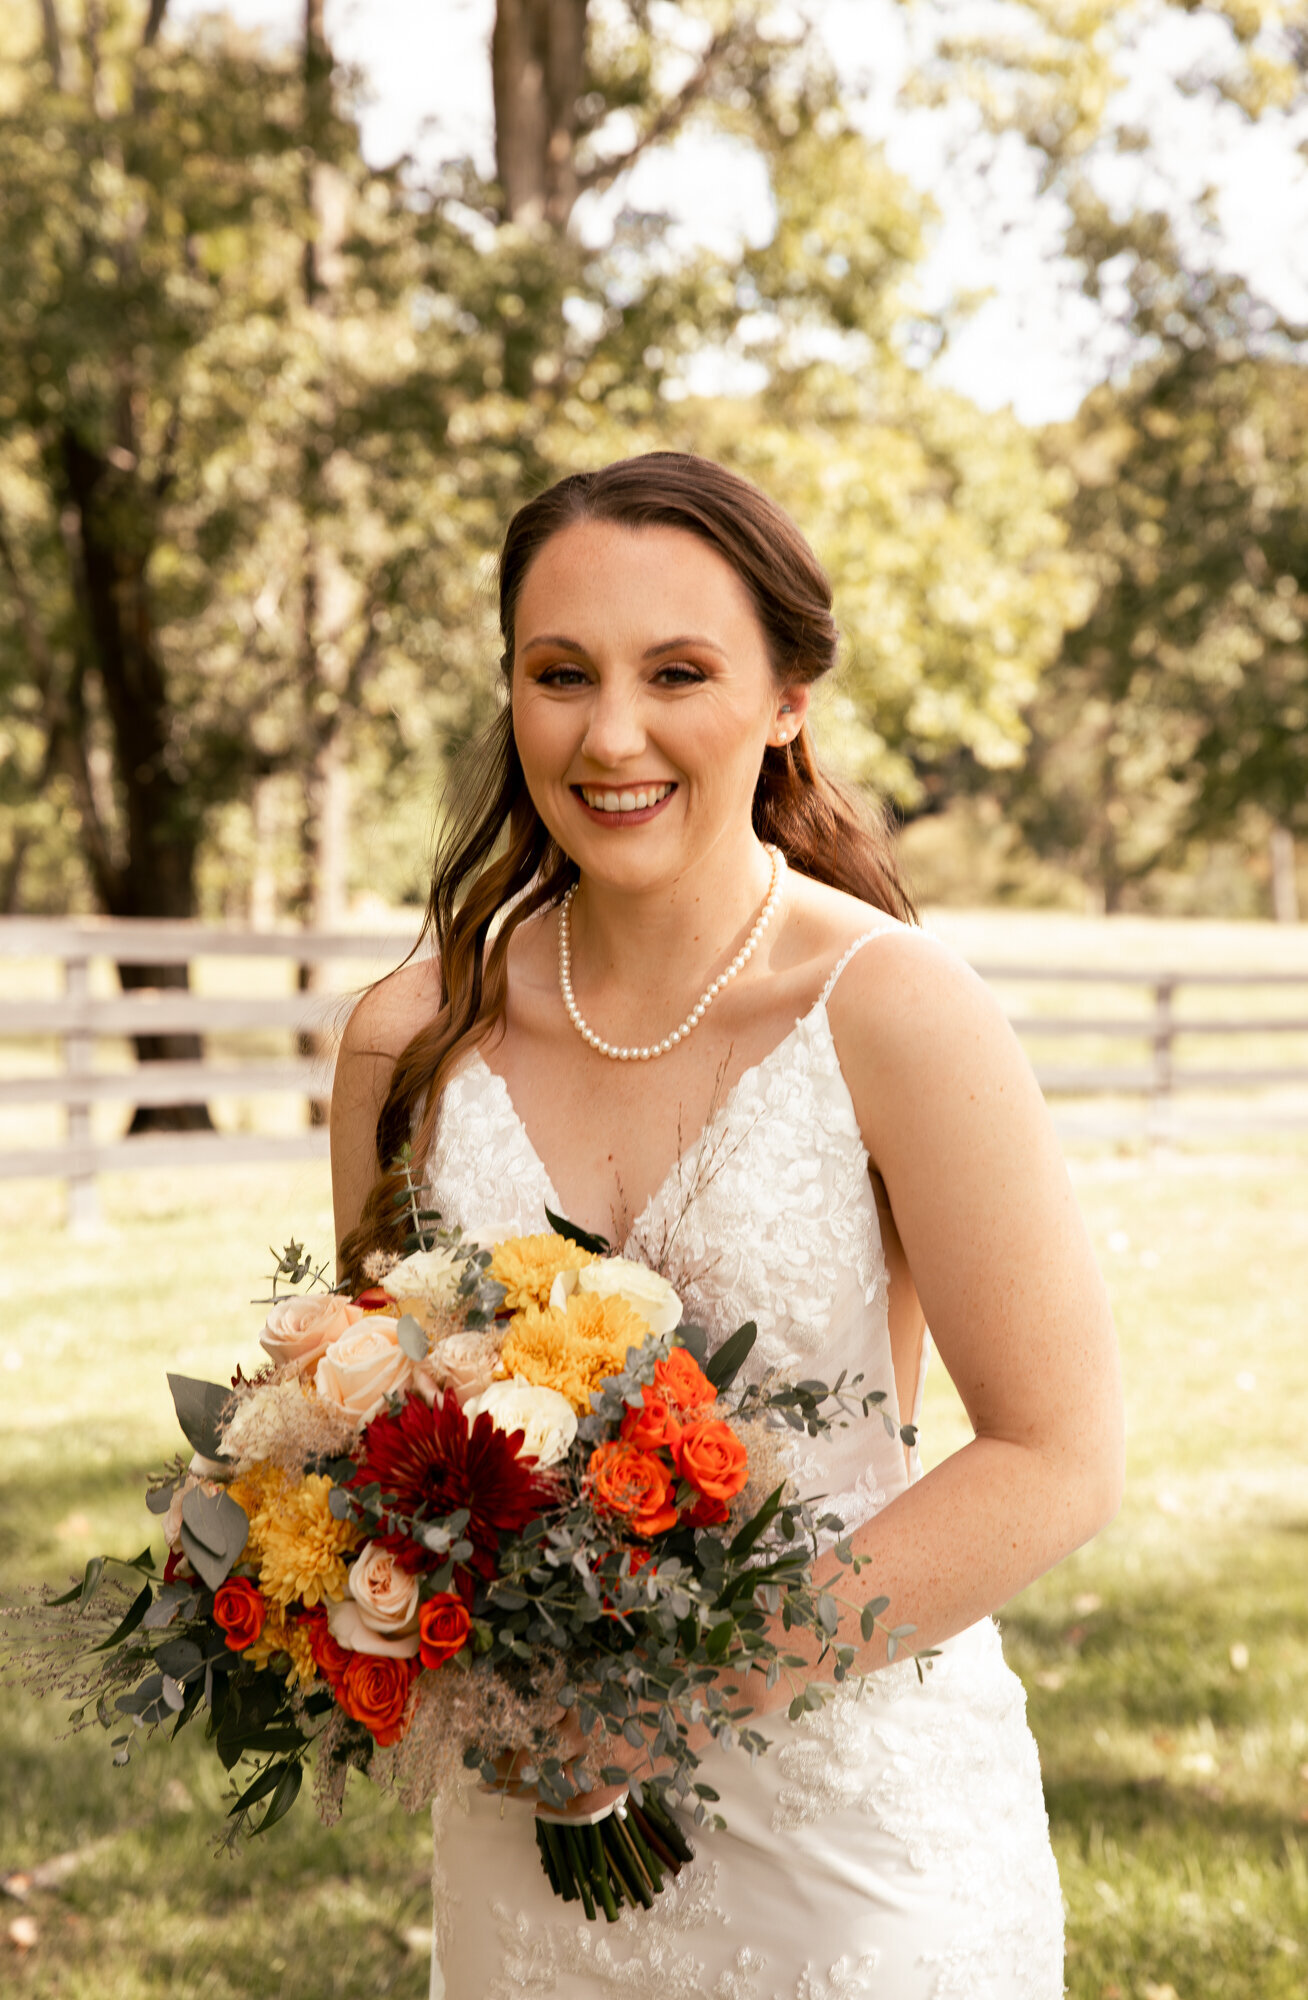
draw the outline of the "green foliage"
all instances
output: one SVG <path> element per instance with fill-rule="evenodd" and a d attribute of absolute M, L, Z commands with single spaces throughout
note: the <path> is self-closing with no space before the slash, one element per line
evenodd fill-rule
<path fill-rule="evenodd" d="M 1302 636 L 1308 609 L 1308 541 L 1303 530 L 1308 434 L 1308 387 L 1301 336 L 1231 270 L 1209 195 L 1183 208 L 1160 173 L 1148 176 L 1152 141 L 1121 109 L 1149 8 L 1023 0 L 1002 28 L 944 41 L 919 86 L 938 102 L 948 86 L 968 92 L 990 131 L 1021 138 L 1040 162 L 1043 199 L 1063 205 L 1065 250 L 1103 314 L 1117 365 L 1110 381 L 1090 395 L 1074 423 L 1053 429 L 1045 441 L 1047 463 L 1065 478 L 1068 545 L 1089 589 L 1056 669 L 1044 677 L 1029 715 L 1033 741 L 1024 766 L 999 784 L 959 773 L 963 785 L 993 791 L 1034 852 L 1098 885 L 1107 908 L 1116 909 L 1162 866 L 1193 868 L 1211 841 L 1261 841 L 1271 825 L 1303 833 L 1308 751 L 1308 673 Z M 1299 25 L 1280 10 L 1242 3 L 1196 9 L 1176 0 L 1176 15 L 1204 12 L 1226 30 L 1191 36 L 1175 88 L 1206 107 L 1215 131 L 1233 104 L 1249 119 L 1299 113 L 1308 99 L 1308 48 Z"/>
<path fill-rule="evenodd" d="M 773 239 L 734 258 L 679 248 L 662 216 L 624 212 L 604 244 L 513 207 L 504 186 L 452 161 L 426 186 L 362 163 L 341 76 L 306 87 L 297 55 L 272 52 L 215 17 L 140 46 L 143 9 L 119 0 L 93 64 L 71 46 L 60 89 L 36 53 L 8 68 L 0 147 L 8 198 L 0 246 L 0 587 L 19 612 L 0 641 L 0 799 L 25 800 L 8 859 L 10 895 L 90 894 L 117 908 L 167 873 L 178 909 L 204 894 L 230 909 L 252 880 L 254 788 L 280 786 L 282 898 L 302 906 L 321 856 L 329 762 L 356 774 L 356 820 L 368 843 L 359 876 L 411 896 L 419 891 L 434 779 L 496 702 L 486 571 L 511 508 L 558 474 L 659 445 L 711 450 L 762 482 L 796 513 L 831 566 L 849 638 L 849 673 L 827 729 L 849 772 L 917 802 L 961 744 L 989 769 L 1020 754 L 1022 712 L 1074 603 L 1050 477 L 1015 424 L 928 389 L 903 361 L 906 341 L 933 342 L 906 300 L 930 211 L 855 127 L 813 40 L 792 40 L 752 7 L 606 8 L 591 17 L 560 202 L 612 181 L 624 162 L 697 122 L 754 149 L 768 167 L 778 217 Z M 143 750 L 115 691 L 115 620 L 76 588 L 95 539 L 125 572 L 153 708 Z M 680 394 L 685 366 L 706 345 L 747 356 L 763 372 L 752 402 L 706 406 Z M 636 136 L 619 154 L 617 113 Z"/>

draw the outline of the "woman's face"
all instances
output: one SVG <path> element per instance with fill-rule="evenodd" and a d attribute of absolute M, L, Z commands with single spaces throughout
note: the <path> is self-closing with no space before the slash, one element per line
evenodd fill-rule
<path fill-rule="evenodd" d="M 766 745 L 795 735 L 807 704 L 806 687 L 778 685 L 748 590 L 732 568 L 710 545 L 684 530 L 662 526 L 635 528 L 584 520 L 558 532 L 542 547 L 525 576 L 516 608 L 512 700 L 515 740 L 532 800 L 554 839 L 590 879 L 631 891 L 667 883 L 726 844 L 732 852 L 750 838 L 752 797 Z"/>

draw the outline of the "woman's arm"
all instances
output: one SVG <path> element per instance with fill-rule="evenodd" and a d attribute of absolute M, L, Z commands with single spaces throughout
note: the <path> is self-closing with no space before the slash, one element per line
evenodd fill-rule
<path fill-rule="evenodd" d="M 337 1246 L 356 1225 L 380 1169 L 375 1142 L 376 1121 L 384 1103 L 397 1057 L 440 1005 L 439 973 L 434 961 L 428 960 L 406 966 L 368 991 L 354 1009 L 345 1029 L 335 1067 L 330 1113 L 331 1169 Z"/>
<path fill-rule="evenodd" d="M 969 969 L 920 933 L 879 940 L 852 961 L 829 1004 L 833 1031 L 870 1157 L 880 1173 L 936 1347 L 965 1405 L 977 1435 L 852 1536 L 853 1548 L 871 1561 L 857 1584 L 832 1556 L 820 1566 L 824 1579 L 842 1575 L 844 1596 L 889 1595 L 888 1622 L 915 1624 L 914 1648 L 934 1645 L 997 1608 L 1103 1527 L 1119 1506 L 1123 1473 L 1122 1401 L 1111 1311 L 1046 1108 L 1016 1037 L 986 987 Z M 859 1652 L 863 1670 L 885 1662 L 881 1635 Z M 858 1617 L 849 1613 L 840 1636 L 858 1642 Z M 790 1698 L 783 1681 L 762 1704 L 768 1708 Z"/>

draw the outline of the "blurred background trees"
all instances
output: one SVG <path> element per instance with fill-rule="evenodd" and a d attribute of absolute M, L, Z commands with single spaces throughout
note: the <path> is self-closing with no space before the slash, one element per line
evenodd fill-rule
<path fill-rule="evenodd" d="M 420 898 L 440 771 L 498 699 L 490 562 L 510 509 L 559 473 L 660 445 L 711 452 L 761 482 L 798 516 L 832 572 L 847 648 L 819 719 L 831 757 L 897 802 L 920 886 L 934 894 L 1132 906 L 1271 908 L 1269 863 L 1305 826 L 1308 410 L 1300 338 L 1226 258 L 1219 231 L 1136 172 L 1150 142 L 1122 111 L 1140 9 L 1029 0 L 980 38 L 928 36 L 911 85 L 916 98 L 976 107 L 965 132 L 977 158 L 1016 141 L 1040 161 L 1039 189 L 1113 347 L 1104 380 L 1071 421 L 1036 430 L 944 386 L 935 367 L 965 302 L 924 309 L 918 279 L 936 220 L 930 200 L 889 166 L 854 94 L 799 16 L 725 0 L 499 0 L 488 51 L 496 121 L 493 177 L 468 162 L 369 164 L 318 0 L 305 0 L 298 44 L 279 48 L 215 15 L 174 25 L 162 0 L 0 0 L 0 811 L 0 907 L 337 921 L 358 894 Z M 665 213 L 621 209 L 609 234 L 578 227 L 577 203 L 692 127 L 726 134 L 765 171 L 774 219 L 764 238 L 725 249 L 689 243 Z M 1291 119 L 1305 99 L 1305 38 L 1272 7 L 1232 1 L 1211 13 L 1215 53 L 1181 87 L 1250 119 Z"/>

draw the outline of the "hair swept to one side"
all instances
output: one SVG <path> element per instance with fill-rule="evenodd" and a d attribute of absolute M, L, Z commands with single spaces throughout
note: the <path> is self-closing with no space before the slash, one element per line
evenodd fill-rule
<path fill-rule="evenodd" d="M 422 1162 L 431 1148 L 442 1090 L 460 1059 L 504 1018 L 508 946 L 519 923 L 560 900 L 578 871 L 540 821 L 527 791 L 507 706 L 458 760 L 447 788 L 429 901 L 418 948 L 430 937 L 439 955 L 442 1000 L 435 1017 L 415 1034 L 396 1061 L 376 1126 L 377 1177 L 357 1226 L 341 1243 L 341 1279 L 358 1287 L 369 1250 L 397 1246 L 404 1230 L 395 1194 L 402 1177 L 394 1165 L 404 1145 Z M 752 484 L 713 461 L 675 452 L 656 452 L 562 479 L 518 510 L 509 523 L 498 568 L 502 671 L 507 688 L 512 674 L 516 609 L 526 572 L 549 538 L 576 521 L 599 520 L 630 527 L 669 526 L 697 535 L 729 563 L 751 594 L 778 680 L 814 683 L 834 666 L 838 642 L 829 580 L 805 539 L 784 511 Z M 806 726 L 788 744 L 766 749 L 754 796 L 753 823 L 760 838 L 777 844 L 793 868 L 908 922 L 917 915 L 898 870 L 885 817 L 821 770 Z"/>

